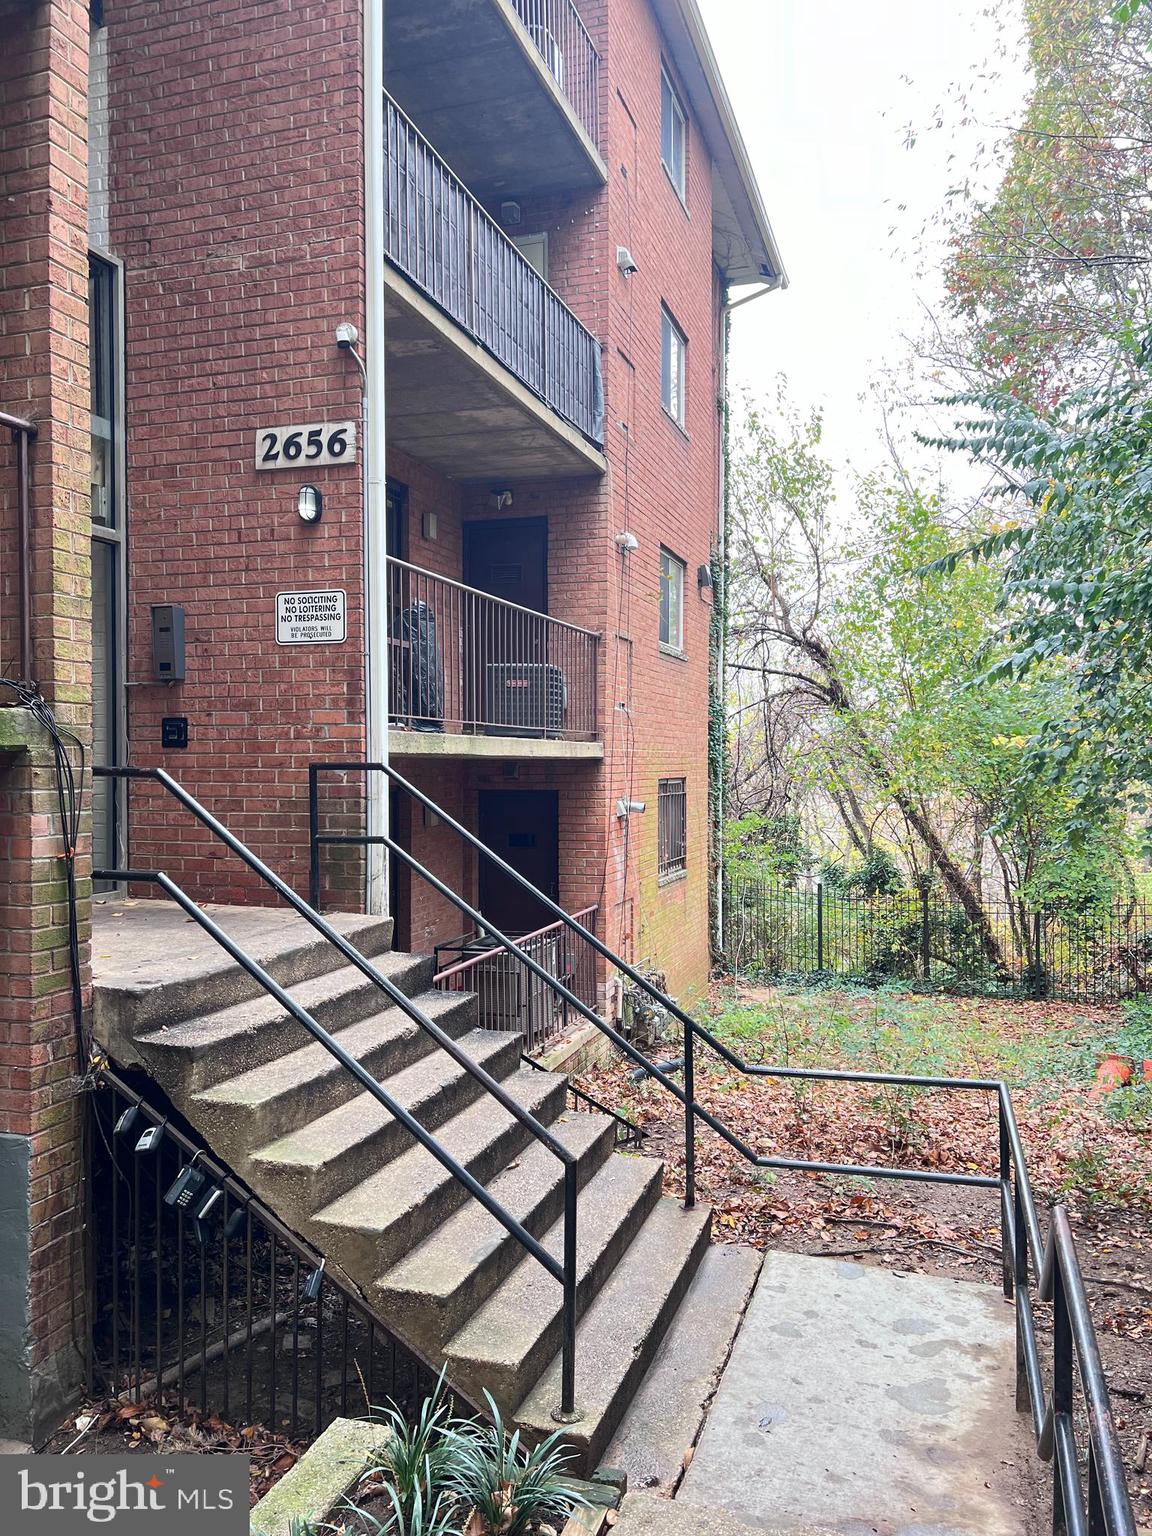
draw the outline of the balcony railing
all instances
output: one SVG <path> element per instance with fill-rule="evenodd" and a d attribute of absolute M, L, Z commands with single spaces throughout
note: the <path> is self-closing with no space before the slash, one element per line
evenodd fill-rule
<path fill-rule="evenodd" d="M 391 262 L 541 399 L 598 446 L 603 444 L 603 398 L 599 343 L 503 233 L 393 101 L 386 98 L 386 255 Z"/>
<path fill-rule="evenodd" d="M 524 1035 L 524 1052 L 531 1053 L 578 1021 L 565 1000 L 510 953 L 481 935 L 436 947 L 438 970 L 433 982 L 442 991 L 472 992 L 477 995 L 480 1027 Z M 597 1006 L 595 956 L 590 946 L 558 921 L 514 940 L 552 977 L 560 981 L 591 1008 Z M 572 916 L 594 932 L 598 907 L 590 906 Z"/>
<path fill-rule="evenodd" d="M 414 730 L 587 741 L 597 740 L 597 634 L 389 557 L 391 672 L 391 720 Z"/>
<path fill-rule="evenodd" d="M 591 38 L 572 0 L 512 0 L 513 5 L 555 80 L 572 105 L 588 136 L 595 145 L 598 140 L 598 83 L 599 57 Z"/>

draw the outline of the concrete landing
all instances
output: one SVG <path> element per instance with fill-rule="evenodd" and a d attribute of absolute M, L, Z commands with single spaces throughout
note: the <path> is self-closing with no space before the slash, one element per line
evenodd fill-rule
<path fill-rule="evenodd" d="M 718 1243 L 708 1249 L 655 1359 L 603 1459 L 606 1466 L 626 1472 L 630 1489 L 660 1489 L 670 1493 L 681 1473 L 686 1452 L 694 1444 L 709 1402 L 716 1388 L 761 1267 L 762 1255 L 750 1247 Z"/>
<path fill-rule="evenodd" d="M 1013 1314 L 996 1290 L 988 1286 L 782 1253 L 769 1254 L 675 1505 L 725 1513 L 755 1530 L 828 1531 L 843 1536 L 1024 1536 L 1026 1525 L 1019 1492 L 1035 1458 L 1027 1424 L 1015 1414 Z"/>

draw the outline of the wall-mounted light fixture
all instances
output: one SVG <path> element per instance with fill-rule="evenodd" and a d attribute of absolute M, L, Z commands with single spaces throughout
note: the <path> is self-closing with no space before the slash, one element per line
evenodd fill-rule
<path fill-rule="evenodd" d="M 305 484 L 299 487 L 297 505 L 298 515 L 305 524 L 312 525 L 318 523 L 321 519 L 323 511 L 323 494 L 317 486 L 310 484 Z"/>
<path fill-rule="evenodd" d="M 623 554 L 630 554 L 639 549 L 639 541 L 634 534 L 629 531 L 625 530 L 615 535 L 615 542 Z"/>
<path fill-rule="evenodd" d="M 646 810 L 646 802 L 640 801 L 632 801 L 621 798 L 617 801 L 616 812 L 618 818 L 623 821 L 631 814 L 643 814 Z"/>
<path fill-rule="evenodd" d="M 436 541 L 438 537 L 438 514 L 433 511 L 423 512 L 421 519 L 421 535 L 425 541 Z"/>
<path fill-rule="evenodd" d="M 697 578 L 698 589 L 701 594 L 709 592 L 713 589 L 713 581 L 710 566 L 703 564 L 698 567 Z"/>
<path fill-rule="evenodd" d="M 490 499 L 492 505 L 497 512 L 512 507 L 514 500 L 514 492 L 510 489 L 493 489 Z"/>

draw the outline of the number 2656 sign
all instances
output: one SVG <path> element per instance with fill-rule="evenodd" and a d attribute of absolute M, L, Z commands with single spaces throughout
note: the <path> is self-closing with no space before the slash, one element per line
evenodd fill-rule
<path fill-rule="evenodd" d="M 294 469 L 303 466 L 329 466 L 355 462 L 356 455 L 356 425 L 354 421 L 277 426 L 262 428 L 256 432 L 255 461 L 257 470 Z"/>

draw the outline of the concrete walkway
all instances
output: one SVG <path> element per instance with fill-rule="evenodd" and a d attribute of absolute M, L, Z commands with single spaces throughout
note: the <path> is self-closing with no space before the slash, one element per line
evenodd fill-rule
<path fill-rule="evenodd" d="M 1015 1414 L 1012 1310 L 992 1286 L 781 1253 L 769 1254 L 696 1449 L 675 1501 L 677 1515 L 695 1505 L 705 1531 L 711 1514 L 722 1512 L 754 1530 L 825 1531 L 842 1536 L 1025 1536 L 1027 1528 L 1020 1496 L 1024 1478 L 1038 1475 L 1027 1424 Z M 630 1536 L 626 1512 L 620 1536 Z"/>

